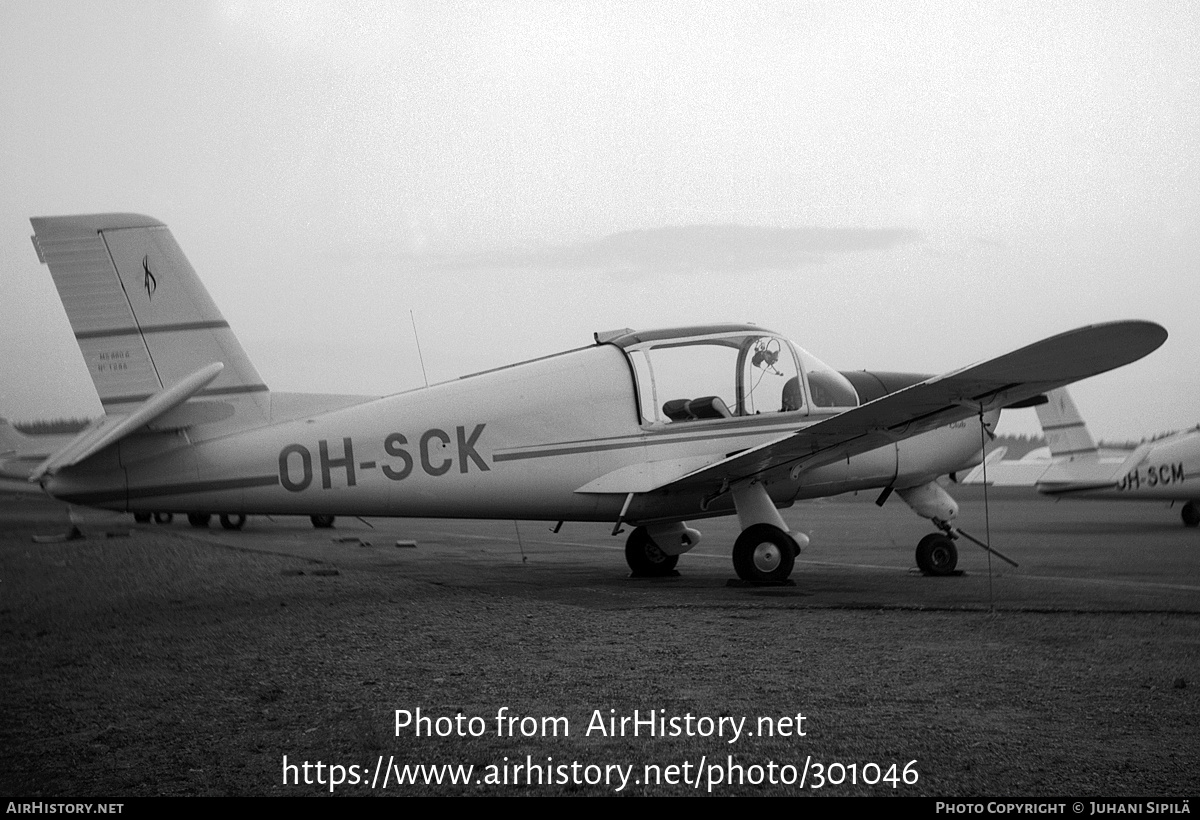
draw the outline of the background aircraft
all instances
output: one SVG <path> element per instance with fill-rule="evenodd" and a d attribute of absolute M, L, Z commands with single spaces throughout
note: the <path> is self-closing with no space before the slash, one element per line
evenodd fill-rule
<path fill-rule="evenodd" d="M 41 493 L 40 488 L 29 483 L 29 477 L 40 463 L 71 441 L 75 436 L 59 435 L 26 435 L 17 430 L 4 419 L 0 419 L 0 489 L 12 493 Z"/>
<path fill-rule="evenodd" d="M 1067 390 L 1063 388 L 1050 392 L 1047 397 L 1050 401 L 1035 408 L 1053 460 L 1036 479 L 1038 492 L 1059 497 L 1185 501 L 1181 514 L 1184 524 L 1189 527 L 1200 525 L 1200 430 L 1192 430 L 1142 444 L 1130 453 L 1115 455 L 1103 453 L 1090 433 Z"/>
<path fill-rule="evenodd" d="M 733 547 L 734 569 L 747 582 L 786 580 L 807 537 L 790 529 L 777 510 L 800 499 L 881 487 L 880 504 L 893 492 L 939 527 L 916 548 L 920 568 L 936 575 L 954 570 L 957 504 L 934 480 L 981 459 L 983 440 L 1002 408 L 1140 358 L 1163 344 L 1167 332 L 1151 322 L 1117 322 L 1072 330 L 992 360 L 936 377 L 888 373 L 839 373 L 781 335 L 752 325 L 709 325 L 662 330 L 601 332 L 585 347 L 386 397 L 285 394 L 268 390 L 164 224 L 132 213 L 32 219 L 38 256 L 50 270 L 106 414 L 31 471 L 30 478 L 62 501 L 141 514 L 184 511 L 195 525 L 206 525 L 213 512 L 235 527 L 250 513 L 501 518 L 614 522 L 613 535 L 631 523 L 625 557 L 636 574 L 668 573 L 701 536 L 686 520 L 736 513 L 742 530 Z"/>

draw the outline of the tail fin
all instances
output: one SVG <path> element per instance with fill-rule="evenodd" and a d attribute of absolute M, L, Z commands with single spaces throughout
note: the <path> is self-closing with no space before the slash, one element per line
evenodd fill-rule
<path fill-rule="evenodd" d="M 1097 446 L 1066 388 L 1060 388 L 1046 393 L 1048 401 L 1036 407 L 1036 412 L 1052 456 L 1073 459 L 1098 459 L 1099 453 Z"/>
<path fill-rule="evenodd" d="M 198 417 L 266 420 L 270 412 L 268 390 L 166 226 L 153 218 L 130 213 L 31 218 L 39 260 L 48 266 L 105 411 L 109 414 L 128 413 L 154 394 L 212 363 L 224 364 L 220 375 L 197 396 L 219 399 L 224 408 L 210 407 Z"/>

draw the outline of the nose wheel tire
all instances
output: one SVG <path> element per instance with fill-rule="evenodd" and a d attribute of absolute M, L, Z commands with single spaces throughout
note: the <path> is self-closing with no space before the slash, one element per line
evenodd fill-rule
<path fill-rule="evenodd" d="M 208 528 L 211 515 L 210 514 L 204 513 L 189 513 L 187 516 L 188 521 L 191 526 L 197 528 Z"/>
<path fill-rule="evenodd" d="M 324 514 L 319 514 L 310 516 L 311 523 L 314 528 L 333 528 L 336 516 Z"/>
<path fill-rule="evenodd" d="M 755 524 L 743 531 L 736 540 L 733 552 L 733 564 L 739 578 L 750 583 L 761 584 L 780 584 L 787 580 L 791 573 L 799 548 L 795 540 L 782 530 L 770 524 Z"/>
<path fill-rule="evenodd" d="M 173 513 L 165 512 L 157 512 L 152 515 L 155 523 L 162 525 L 170 524 L 173 520 Z"/>
<path fill-rule="evenodd" d="M 243 514 L 220 514 L 220 520 L 221 526 L 227 530 L 241 530 L 246 522 L 246 516 Z"/>
<path fill-rule="evenodd" d="M 950 537 L 942 533 L 932 533 L 921 539 L 916 550 L 916 560 L 919 568 L 924 574 L 934 576 L 944 576 L 952 574 L 956 569 L 958 555 L 956 546 Z"/>
<path fill-rule="evenodd" d="M 630 534 L 626 542 L 625 557 L 634 577 L 653 577 L 672 574 L 678 562 L 678 555 L 669 555 L 663 552 L 649 535 L 644 527 L 637 527 Z"/>
<path fill-rule="evenodd" d="M 1195 501 L 1189 501 L 1183 505 L 1181 513 L 1182 520 L 1185 526 L 1191 528 L 1197 527 L 1200 523 L 1200 505 Z"/>

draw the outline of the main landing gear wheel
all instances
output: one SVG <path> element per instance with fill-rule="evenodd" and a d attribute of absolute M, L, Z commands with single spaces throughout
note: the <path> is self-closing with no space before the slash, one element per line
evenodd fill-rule
<path fill-rule="evenodd" d="M 151 513 L 134 513 L 134 519 L 136 523 L 149 523 L 153 517 Z"/>
<path fill-rule="evenodd" d="M 219 518 L 222 527 L 227 530 L 241 530 L 246 522 L 247 518 L 244 514 L 221 514 Z"/>
<path fill-rule="evenodd" d="M 944 576 L 952 574 L 956 569 L 958 555 L 956 546 L 951 538 L 943 533 L 932 533 L 922 538 L 916 549 L 916 559 L 918 566 L 923 573 L 933 576 Z"/>
<path fill-rule="evenodd" d="M 187 515 L 188 522 L 191 526 L 197 528 L 208 528 L 211 515 L 206 513 L 191 513 Z"/>
<path fill-rule="evenodd" d="M 625 557 L 634 577 L 654 577 L 668 575 L 674 571 L 678 561 L 678 555 L 669 555 L 663 552 L 648 534 L 645 527 L 637 527 L 630 534 L 626 542 Z"/>
<path fill-rule="evenodd" d="M 167 512 L 158 512 L 153 514 L 153 518 L 155 523 L 164 525 L 169 524 L 173 521 L 173 513 Z"/>
<path fill-rule="evenodd" d="M 314 528 L 333 528 L 335 520 L 335 515 L 319 514 L 310 516 L 311 522 Z"/>
<path fill-rule="evenodd" d="M 1181 514 L 1182 520 L 1185 526 L 1191 528 L 1197 527 L 1200 523 L 1200 505 L 1195 501 L 1189 501 L 1183 506 Z"/>
<path fill-rule="evenodd" d="M 787 580 L 794 566 L 794 560 L 799 551 L 796 541 L 784 531 L 772 525 L 759 523 L 748 527 L 736 539 L 733 551 L 733 564 L 738 575 L 743 581 L 759 584 L 780 584 Z"/>

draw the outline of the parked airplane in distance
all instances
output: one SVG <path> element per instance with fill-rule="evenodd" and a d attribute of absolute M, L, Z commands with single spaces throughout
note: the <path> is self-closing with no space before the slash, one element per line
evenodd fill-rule
<path fill-rule="evenodd" d="M 1142 444 L 1124 456 L 1105 455 L 1098 447 L 1067 390 L 1062 388 L 1047 394 L 1048 401 L 1035 408 L 1053 459 L 1036 480 L 1037 491 L 1048 495 L 1079 498 L 1185 501 L 1181 513 L 1184 524 L 1189 527 L 1200 525 L 1200 428 Z"/>
<path fill-rule="evenodd" d="M 939 528 L 918 544 L 916 561 L 928 574 L 948 574 L 956 566 L 956 503 L 934 479 L 979 461 L 984 432 L 994 426 L 1000 409 L 1141 358 L 1164 343 L 1167 331 L 1152 322 L 1128 321 L 1079 328 L 943 376 L 837 371 L 777 333 L 744 323 L 596 333 L 588 346 L 386 397 L 284 394 L 268 390 L 167 229 L 154 218 L 129 214 L 32 218 L 39 258 L 48 266 L 107 415 L 32 470 L 29 478 L 63 501 L 139 514 L 179 512 L 201 527 L 217 512 L 228 526 L 240 526 L 247 514 L 336 515 L 440 517 L 613 522 L 613 535 L 632 524 L 624 553 L 635 575 L 668 574 L 701 537 L 686 521 L 736 513 L 742 531 L 732 548 L 735 572 L 749 583 L 785 581 L 807 536 L 791 530 L 777 510 L 798 500 L 879 487 L 882 502 L 893 492 Z"/>
<path fill-rule="evenodd" d="M 74 438 L 74 435 L 27 435 L 14 428 L 7 420 L 0 418 L 0 490 L 10 493 L 26 494 L 35 493 L 41 496 L 41 488 L 29 483 L 29 477 L 39 464 Z"/>

